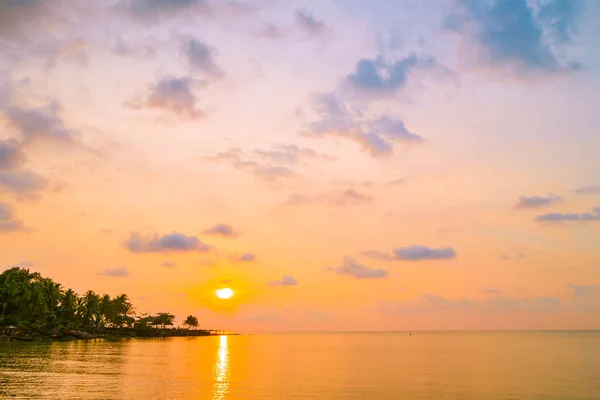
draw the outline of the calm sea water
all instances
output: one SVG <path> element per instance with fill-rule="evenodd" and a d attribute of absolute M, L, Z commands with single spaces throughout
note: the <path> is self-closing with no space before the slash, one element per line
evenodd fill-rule
<path fill-rule="evenodd" d="M 248 399 L 357 400 L 427 399 L 436 400 L 557 399 L 600 399 L 600 332 L 550 332 L 418 333 L 332 333 L 268 334 L 237 336 L 55 343 L 0 343 L 0 398 L 65 400 L 69 399 L 136 400 L 170 399 L 183 400 L 193 399 L 234 400 Z"/>

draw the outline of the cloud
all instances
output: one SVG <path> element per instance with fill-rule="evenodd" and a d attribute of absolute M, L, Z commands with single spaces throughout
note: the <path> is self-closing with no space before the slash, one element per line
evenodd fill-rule
<path fill-rule="evenodd" d="M 378 251 L 366 251 L 362 254 L 370 257 L 387 261 L 410 261 L 433 260 L 442 260 L 453 259 L 456 257 L 456 253 L 454 249 L 450 247 L 432 248 L 420 245 L 396 248 L 392 250 L 391 254 Z"/>
<path fill-rule="evenodd" d="M 596 185 L 592 186 L 584 186 L 574 190 L 574 193 L 579 194 L 585 195 L 600 194 L 600 185 Z"/>
<path fill-rule="evenodd" d="M 518 258 L 523 259 L 528 257 L 529 256 L 525 253 L 522 253 L 522 252 L 512 256 L 508 254 L 501 254 L 499 257 L 499 259 L 504 260 L 508 260 L 514 258 Z"/>
<path fill-rule="evenodd" d="M 304 31 L 309 34 L 315 36 L 320 35 L 326 31 L 326 26 L 324 20 L 317 20 L 310 11 L 303 9 L 299 9 L 294 12 L 295 17 L 295 21 L 298 26 Z"/>
<path fill-rule="evenodd" d="M 29 230 L 24 224 L 22 220 L 15 219 L 14 212 L 12 205 L 0 201 L 0 234 L 6 233 L 19 232 L 24 232 Z"/>
<path fill-rule="evenodd" d="M 413 70 L 431 68 L 437 66 L 435 59 L 429 55 L 419 56 L 412 54 L 402 59 L 391 61 L 386 60 L 381 56 L 374 59 L 361 59 L 357 62 L 354 72 L 345 77 L 345 84 L 352 90 L 359 94 L 365 95 L 386 96 L 394 95 L 407 84 L 409 75 Z"/>
<path fill-rule="evenodd" d="M 249 158 L 247 154 L 241 150 L 236 148 L 231 148 L 226 151 L 219 153 L 213 157 L 208 158 L 210 161 L 225 162 L 235 169 L 247 173 L 251 174 L 262 180 L 275 183 L 281 180 L 290 178 L 295 175 L 294 171 L 289 167 L 270 163 L 263 163 Z"/>
<path fill-rule="evenodd" d="M 410 247 L 397 248 L 392 251 L 397 260 L 403 260 L 413 261 L 428 260 L 439 260 L 452 259 L 456 257 L 456 254 L 454 249 L 450 247 L 432 248 L 425 246 L 415 245 Z"/>
<path fill-rule="evenodd" d="M 515 209 L 526 209 L 539 208 L 554 204 L 563 201 L 562 197 L 551 194 L 547 196 L 520 196 L 518 200 L 514 206 Z"/>
<path fill-rule="evenodd" d="M 579 221 L 583 222 L 592 221 L 600 221 L 600 207 L 594 207 L 591 212 L 577 213 L 550 213 L 539 215 L 533 220 L 537 222 L 549 223 L 554 222 L 558 223 L 563 222 L 575 222 Z"/>
<path fill-rule="evenodd" d="M 25 154 L 23 152 L 20 145 L 16 141 L 12 140 L 0 140 L 0 171 L 12 170 L 23 164 L 26 160 Z"/>
<path fill-rule="evenodd" d="M 283 38 L 284 34 L 280 28 L 272 24 L 267 23 L 263 25 L 260 29 L 258 29 L 253 32 L 253 36 L 263 38 L 269 39 L 273 40 Z"/>
<path fill-rule="evenodd" d="M 269 285 L 274 286 L 294 286 L 298 285 L 298 283 L 296 279 L 289 275 L 285 275 L 279 280 L 269 282 Z"/>
<path fill-rule="evenodd" d="M 267 150 L 257 149 L 253 152 L 260 157 L 266 160 L 282 164 L 295 165 L 306 159 L 316 159 L 333 160 L 334 157 L 318 153 L 312 149 L 295 145 L 283 145 L 271 150 Z"/>
<path fill-rule="evenodd" d="M 392 261 L 396 260 L 395 256 L 392 254 L 386 253 L 381 251 L 373 250 L 369 250 L 367 251 L 363 251 L 362 254 L 363 255 L 370 258 L 382 260 L 387 261 Z"/>
<path fill-rule="evenodd" d="M 52 2 L 41 0 L 0 0 L 0 37 L 7 39 L 22 39 L 26 37 L 33 31 L 37 32 L 39 30 L 57 26 L 62 22 L 57 9 L 61 2 L 57 1 Z"/>
<path fill-rule="evenodd" d="M 113 277 L 126 277 L 130 276 L 130 274 L 126 267 L 120 266 L 122 267 L 110 268 L 106 268 L 98 274 Z"/>
<path fill-rule="evenodd" d="M 292 193 L 288 198 L 288 199 L 285 204 L 289 206 L 299 206 L 314 203 L 320 201 L 320 199 L 316 197 L 312 197 L 299 193 Z"/>
<path fill-rule="evenodd" d="M 198 23 L 198 18 L 203 17 L 213 19 L 226 15 L 235 16 L 244 16 L 254 14 L 263 7 L 261 4 L 252 4 L 249 2 L 234 0 L 122 0 L 118 6 L 120 10 L 140 21 L 147 23 L 154 23 L 167 18 L 173 18 L 179 16 L 190 16 L 194 18 L 194 22 Z"/>
<path fill-rule="evenodd" d="M 235 238 L 239 235 L 238 234 L 231 225 L 227 224 L 218 224 L 204 231 L 203 233 L 209 235 L 214 235 L 221 236 L 229 238 Z"/>
<path fill-rule="evenodd" d="M 137 232 L 133 232 L 124 244 L 132 252 L 142 253 L 145 252 L 184 252 L 191 251 L 206 252 L 210 250 L 210 246 L 202 242 L 195 236 L 189 236 L 175 232 L 168 234 L 161 235 L 155 234 L 151 236 L 143 236 Z"/>
<path fill-rule="evenodd" d="M 125 0 L 121 3 L 121 7 L 127 10 L 132 16 L 148 21 L 154 21 L 161 18 L 167 17 L 171 17 L 184 12 L 189 11 L 193 8 L 197 8 L 208 11 L 208 0 Z"/>
<path fill-rule="evenodd" d="M 47 180 L 31 170 L 23 169 L 18 169 L 20 170 L 5 172 L 0 172 L 0 193 L 10 193 L 20 200 L 33 200 L 38 199 L 42 191 L 44 191 L 48 186 Z"/>
<path fill-rule="evenodd" d="M 148 108 L 160 109 L 178 115 L 183 118 L 194 119 L 200 118 L 206 116 L 205 112 L 197 108 L 197 99 L 193 92 L 194 81 L 186 77 L 172 77 L 168 76 L 160 79 L 149 87 L 149 91 L 145 99 L 138 99 L 128 102 L 127 105 L 135 109 Z"/>
<path fill-rule="evenodd" d="M 30 169 L 24 168 L 27 162 L 26 151 L 31 144 L 54 144 L 62 146 L 83 146 L 78 133 L 68 128 L 60 115 L 61 108 L 55 101 L 43 107 L 22 107 L 10 103 L 10 96 L 6 96 L 0 103 L 0 113 L 4 118 L 9 129 L 9 134 L 16 138 L 0 140 L 0 193 L 9 193 L 21 200 L 31 200 L 39 198 L 42 192 L 48 189 L 53 190 L 46 179 Z"/>
<path fill-rule="evenodd" d="M 384 278 L 388 276 L 388 271 L 384 269 L 376 269 L 363 265 L 359 263 L 354 259 L 350 257 L 345 257 L 342 264 L 336 267 L 327 268 L 334 271 L 339 275 L 345 275 L 350 276 L 356 279 Z"/>
<path fill-rule="evenodd" d="M 568 286 L 572 291 L 573 296 L 578 297 L 585 297 L 591 294 L 600 290 L 600 286 L 596 285 L 584 285 L 572 283 L 569 283 Z"/>
<path fill-rule="evenodd" d="M 308 124 L 302 134 L 309 137 L 342 137 L 358 143 L 362 149 L 375 157 L 388 155 L 392 154 L 396 143 L 416 144 L 427 141 L 423 137 L 408 130 L 403 121 L 386 116 L 375 118 L 364 118 L 362 112 L 354 108 L 342 98 L 340 94 L 332 93 L 323 93 L 311 96 L 311 107 L 316 114 L 316 118 Z"/>
<path fill-rule="evenodd" d="M 569 37 L 573 29 L 578 12 L 575 11 L 575 7 L 565 6 L 562 0 L 554 0 L 541 7 L 537 16 L 526 0 L 490 0 L 484 1 L 456 0 L 463 14 L 452 14 L 446 19 L 445 28 L 457 32 L 471 39 L 477 46 L 481 53 L 479 55 L 480 61 L 493 65 L 509 66 L 520 74 L 532 72 L 554 72 L 578 69 L 577 63 L 561 64 L 552 49 Z M 551 45 L 544 38 L 546 32 L 552 33 L 560 39 Z"/>
<path fill-rule="evenodd" d="M 337 206 L 354 205 L 358 205 L 367 203 L 372 201 L 372 198 L 353 189 L 347 189 L 335 195 L 331 200 L 332 203 Z"/>
<path fill-rule="evenodd" d="M 177 263 L 173 262 L 165 261 L 164 260 L 161 264 L 162 267 L 168 268 L 172 268 L 177 266 Z"/>
<path fill-rule="evenodd" d="M 60 107 L 55 102 L 45 107 L 39 108 L 24 108 L 14 105 L 10 105 L 2 109 L 4 116 L 21 137 L 24 142 L 28 142 L 34 140 L 39 140 L 48 139 L 64 143 L 76 143 L 78 135 L 74 132 L 65 127 L 63 120 L 59 116 Z"/>
<path fill-rule="evenodd" d="M 503 291 L 498 289 L 492 288 L 482 288 L 481 291 L 483 293 L 490 294 L 494 295 L 503 294 Z"/>
<path fill-rule="evenodd" d="M 256 256 L 254 253 L 246 252 L 247 253 L 243 253 L 240 255 L 235 254 L 231 255 L 230 259 L 235 262 L 255 262 L 256 260 Z"/>
<path fill-rule="evenodd" d="M 517 310 L 540 312 L 556 311 L 563 305 L 560 299 L 553 297 L 525 298 L 518 298 L 499 296 L 492 296 L 481 300 L 467 299 L 463 298 L 459 299 L 449 299 L 434 293 L 426 293 L 414 301 L 401 303 L 386 303 L 382 304 L 382 311 L 393 314 L 401 315 L 431 312 L 437 312 L 462 311 L 486 313 L 502 313 Z"/>
<path fill-rule="evenodd" d="M 349 189 L 341 190 L 337 190 L 330 193 L 314 196 L 309 196 L 299 193 L 292 193 L 286 202 L 286 205 L 291 206 L 300 206 L 310 204 L 324 204 L 338 207 L 345 206 L 356 206 L 369 203 L 374 199 L 370 196 L 362 193 L 354 189 Z"/>
<path fill-rule="evenodd" d="M 189 38 L 185 43 L 182 50 L 183 53 L 187 59 L 193 71 L 198 71 L 213 79 L 221 79 L 225 75 L 222 69 L 218 67 L 214 60 L 214 49 L 195 38 Z"/>
<path fill-rule="evenodd" d="M 540 22 L 546 27 L 549 32 L 558 43 L 567 43 L 572 41 L 577 31 L 577 26 L 578 18 L 585 7 L 585 2 L 582 0 L 552 0 L 542 4 L 541 3 L 537 16 Z"/>

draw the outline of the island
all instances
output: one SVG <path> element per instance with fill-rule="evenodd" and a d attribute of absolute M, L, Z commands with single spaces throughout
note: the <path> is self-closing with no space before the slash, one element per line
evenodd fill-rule
<path fill-rule="evenodd" d="M 154 338 L 185 336 L 193 336 L 230 335 L 234 333 L 210 329 L 199 329 L 198 319 L 190 314 L 180 327 L 175 327 L 175 316 L 167 311 L 153 314 L 138 313 L 126 294 L 120 294 L 114 297 L 107 294 L 100 295 L 90 290 L 79 296 L 74 290 L 65 288 L 60 284 L 26 268 L 14 267 L 0 273 L 0 341 L 64 340 L 83 339 Z"/>

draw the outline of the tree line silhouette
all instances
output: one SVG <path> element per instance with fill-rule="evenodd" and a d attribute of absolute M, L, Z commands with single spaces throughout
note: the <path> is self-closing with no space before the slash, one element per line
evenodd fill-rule
<path fill-rule="evenodd" d="M 175 315 L 165 312 L 154 314 L 137 314 L 128 296 L 124 293 L 111 298 L 108 294 L 100 295 L 91 290 L 79 295 L 71 289 L 66 288 L 49 278 L 42 277 L 40 273 L 14 266 L 0 274 L 0 325 L 15 325 L 35 332 L 54 331 L 65 329 L 74 329 L 86 331 L 96 331 L 104 329 L 131 329 L 137 331 L 148 331 L 159 328 L 174 327 Z M 191 315 L 182 323 L 189 328 L 198 328 L 198 319 Z"/>

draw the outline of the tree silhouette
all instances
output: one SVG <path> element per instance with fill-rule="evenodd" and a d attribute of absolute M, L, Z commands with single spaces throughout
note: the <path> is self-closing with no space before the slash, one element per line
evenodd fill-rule
<path fill-rule="evenodd" d="M 65 328 L 72 329 L 81 329 L 93 331 L 109 328 L 134 328 L 141 331 L 150 330 L 154 327 L 168 328 L 174 325 L 175 316 L 171 313 L 163 312 L 153 315 L 145 314 L 137 315 L 129 298 L 125 293 L 112 298 L 108 294 L 100 295 L 89 289 L 82 297 L 71 289 L 66 289 L 49 278 L 43 278 L 39 273 L 15 267 L 0 273 L 0 325 L 15 325 L 36 331 L 53 330 Z M 199 325 L 197 318 L 190 315 L 183 324 L 195 328 Z"/>
<path fill-rule="evenodd" d="M 183 323 L 185 325 L 189 328 L 194 327 L 192 328 L 197 328 L 198 326 L 198 319 L 194 316 L 193 315 L 189 315 Z"/>

